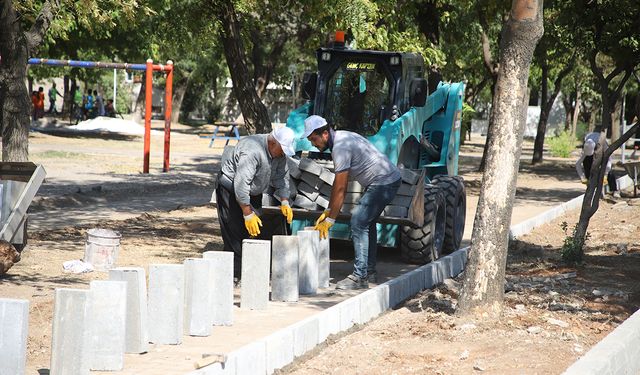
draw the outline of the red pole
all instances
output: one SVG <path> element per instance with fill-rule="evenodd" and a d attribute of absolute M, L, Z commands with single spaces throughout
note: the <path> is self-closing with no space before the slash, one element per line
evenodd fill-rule
<path fill-rule="evenodd" d="M 172 105 L 172 92 L 173 70 L 173 63 L 170 59 L 167 62 L 168 67 L 168 71 L 166 79 L 165 94 L 165 117 L 164 140 L 164 157 L 163 172 L 168 172 L 170 163 L 170 137 L 171 127 Z"/>
<path fill-rule="evenodd" d="M 149 173 L 150 142 L 151 121 L 152 103 L 152 89 L 153 59 L 147 59 L 146 64 L 145 110 L 145 123 L 144 146 L 143 173 Z"/>

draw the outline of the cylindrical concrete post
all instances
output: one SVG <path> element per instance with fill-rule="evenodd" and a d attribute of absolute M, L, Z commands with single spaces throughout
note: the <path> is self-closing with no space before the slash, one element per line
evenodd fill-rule
<path fill-rule="evenodd" d="M 292 236 L 274 235 L 272 239 L 271 296 L 271 301 L 295 302 L 299 300 L 298 285 L 298 275 L 299 269 L 298 236 Z"/>
<path fill-rule="evenodd" d="M 149 317 L 149 341 L 158 344 L 171 344 L 176 345 L 181 343 L 184 330 L 184 266 L 176 264 L 153 264 L 149 266 L 149 299 L 148 303 Z"/>
<path fill-rule="evenodd" d="M 29 314 L 29 301 L 25 300 L 0 298 L 0 333 L 0 349 L 0 374 L 24 374 L 25 372 Z"/>
<path fill-rule="evenodd" d="M 144 268 L 138 267 L 121 267 L 109 270 L 109 280 L 116 281 L 125 281 L 127 284 L 126 299 L 127 299 L 125 347 L 125 352 L 137 354 L 147 352 L 149 340 L 148 331 L 147 285 L 146 278 L 146 274 Z"/>
<path fill-rule="evenodd" d="M 90 324 L 90 369 L 101 371 L 119 371 L 123 369 L 125 347 L 127 304 L 127 281 L 107 281 L 97 280 L 90 283 L 90 289 L 93 294 L 93 312 L 89 320 Z"/>
<path fill-rule="evenodd" d="M 64 375 L 68 374 L 89 375 L 90 366 L 89 333 L 89 320 L 92 314 L 92 292 L 88 290 L 82 290 L 61 288 L 55 290 L 55 296 L 52 337 L 50 375 Z"/>
<path fill-rule="evenodd" d="M 211 300 L 213 315 L 212 319 L 213 325 L 233 325 L 233 319 L 234 295 L 233 272 L 233 252 L 227 251 L 209 251 L 203 253 L 203 258 L 211 262 L 211 280 L 209 283 L 210 290 L 212 294 Z"/>
<path fill-rule="evenodd" d="M 211 291 L 214 287 L 211 283 L 211 271 L 212 263 L 204 259 L 188 258 L 184 260 L 185 282 L 185 301 L 184 322 L 185 334 L 193 336 L 210 336 L 212 328 L 213 313 L 211 299 L 212 294 Z"/>
<path fill-rule="evenodd" d="M 267 308 L 269 297 L 269 277 L 270 265 L 271 245 L 270 241 L 260 240 L 244 240 L 242 246 L 241 292 L 241 302 L 240 307 L 246 309 L 260 310 Z"/>
<path fill-rule="evenodd" d="M 319 236 L 319 232 L 315 230 L 304 230 L 296 232 L 299 239 L 299 293 L 303 295 L 308 295 L 317 293 L 318 283 L 318 258 Z"/>

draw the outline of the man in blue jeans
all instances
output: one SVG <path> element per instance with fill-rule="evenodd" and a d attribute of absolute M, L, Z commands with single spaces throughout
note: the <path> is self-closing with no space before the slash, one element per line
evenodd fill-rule
<path fill-rule="evenodd" d="M 397 167 L 383 154 L 361 135 L 347 131 L 335 131 L 322 116 L 312 115 L 305 120 L 305 131 L 303 137 L 308 139 L 321 152 L 330 149 L 335 168 L 335 178 L 331 193 L 329 207 L 316 222 L 315 229 L 319 231 L 322 239 L 328 237 L 328 230 L 334 224 L 342 206 L 349 180 L 355 180 L 366 189 L 352 213 L 351 226 L 355 257 L 353 273 L 337 283 L 336 289 L 356 289 L 367 288 L 369 281 L 375 282 L 376 274 L 377 234 L 376 223 L 384 208 L 394 198 L 401 183 L 401 176 Z"/>

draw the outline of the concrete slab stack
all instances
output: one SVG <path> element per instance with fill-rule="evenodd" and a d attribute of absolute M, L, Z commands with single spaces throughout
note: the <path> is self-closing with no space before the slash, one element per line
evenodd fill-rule
<path fill-rule="evenodd" d="M 271 301 L 294 302 L 298 301 L 299 295 L 298 283 L 299 267 L 299 261 L 298 236 L 287 236 L 275 235 L 272 239 L 271 296 Z"/>
<path fill-rule="evenodd" d="M 149 318 L 149 341 L 158 344 L 163 344 L 176 345 L 181 343 L 184 330 L 184 294 L 185 274 L 183 265 L 170 264 L 151 264 L 149 267 L 149 298 L 148 302 Z"/>
<path fill-rule="evenodd" d="M 211 294 L 212 313 L 213 313 L 212 319 L 213 325 L 220 325 L 227 326 L 233 324 L 233 306 L 234 300 L 233 269 L 233 252 L 221 251 L 209 251 L 203 253 L 203 258 L 210 262 L 212 271 L 210 275 L 211 279 L 209 283 Z"/>
<path fill-rule="evenodd" d="M 109 271 L 109 280 L 126 282 L 126 325 L 125 348 L 125 353 L 144 353 L 148 351 L 149 336 L 148 333 L 148 315 L 146 274 L 144 269 L 140 267 L 119 267 Z"/>
<path fill-rule="evenodd" d="M 123 369 L 126 337 L 127 291 L 127 282 L 121 281 L 97 281 L 91 281 L 90 286 L 93 296 L 92 314 L 89 321 L 90 349 L 90 369 L 102 371 L 119 371 Z"/>
<path fill-rule="evenodd" d="M 299 293 L 305 295 L 316 294 L 318 287 L 318 259 L 319 237 L 319 232 L 315 230 L 303 230 L 296 232 L 299 239 Z"/>
<path fill-rule="evenodd" d="M 25 374 L 26 355 L 29 315 L 29 301 L 24 300 L 0 298 L 0 374 Z"/>
<path fill-rule="evenodd" d="M 241 295 L 241 302 L 240 307 L 245 309 L 260 310 L 267 308 L 269 297 L 269 281 L 271 250 L 271 245 L 270 241 L 258 240 L 244 240 L 242 246 Z"/>
<path fill-rule="evenodd" d="M 69 374 L 80 375 L 89 375 L 90 367 L 89 333 L 90 321 L 92 314 L 92 291 L 61 288 L 55 290 L 55 297 L 53 321 L 51 354 L 50 375 L 65 375 Z"/>
<path fill-rule="evenodd" d="M 211 283 L 212 263 L 206 259 L 192 258 L 187 258 L 184 262 L 185 283 L 184 300 L 184 334 L 194 336 L 211 336 L 213 318 L 212 299 L 212 290 L 214 287 Z"/>

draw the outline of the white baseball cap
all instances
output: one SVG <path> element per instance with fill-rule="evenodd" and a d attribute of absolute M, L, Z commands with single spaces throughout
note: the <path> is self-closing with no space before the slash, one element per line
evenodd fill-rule
<path fill-rule="evenodd" d="M 596 145 L 593 139 L 587 139 L 584 143 L 583 150 L 583 154 L 586 156 L 592 156 L 594 153 L 595 147 Z"/>
<path fill-rule="evenodd" d="M 271 134 L 274 138 L 280 145 L 284 153 L 288 156 L 292 156 L 295 154 L 294 141 L 295 136 L 293 130 L 287 127 L 283 127 L 278 129 L 274 129 Z"/>
<path fill-rule="evenodd" d="M 325 126 L 329 123 L 323 117 L 316 115 L 312 115 L 304 120 L 305 126 L 305 130 L 303 134 L 302 139 L 306 139 L 310 135 L 316 130 Z"/>

